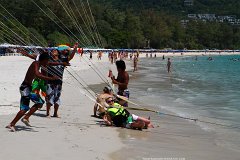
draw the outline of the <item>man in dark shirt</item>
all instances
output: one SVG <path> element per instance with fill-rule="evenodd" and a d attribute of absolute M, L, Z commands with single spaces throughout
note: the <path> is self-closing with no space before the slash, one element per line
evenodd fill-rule
<path fill-rule="evenodd" d="M 49 117 L 50 115 L 50 109 L 54 104 L 54 112 L 53 117 L 55 117 L 59 118 L 58 111 L 58 110 L 60 103 L 60 99 L 62 88 L 62 81 L 64 71 L 65 67 L 61 65 L 58 65 L 54 66 L 49 66 L 48 69 L 48 73 L 50 76 L 57 75 L 61 80 L 49 81 L 47 83 L 47 98 L 46 96 L 47 105 L 46 116 Z M 67 49 L 61 50 L 63 51 L 54 50 L 52 51 L 52 55 L 50 61 L 50 62 L 69 63 L 69 61 L 73 59 L 74 56 L 76 51 L 77 51 L 78 43 L 75 43 L 74 48 L 71 54 L 69 54 L 69 50 Z"/>

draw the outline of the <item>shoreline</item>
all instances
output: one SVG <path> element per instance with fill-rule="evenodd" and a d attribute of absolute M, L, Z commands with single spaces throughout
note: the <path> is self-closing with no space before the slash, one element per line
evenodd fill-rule
<path fill-rule="evenodd" d="M 124 129 L 118 128 L 119 136 L 122 140 L 126 147 L 110 155 L 118 159 L 140 159 L 138 160 L 147 159 L 162 159 L 166 158 L 203 160 L 202 159 L 210 160 L 227 159 L 232 159 L 237 160 L 240 153 L 239 150 L 235 149 L 235 146 L 231 146 L 223 140 L 217 131 L 213 130 L 205 130 L 198 124 L 196 124 L 192 121 L 190 121 L 162 115 L 158 116 L 155 114 L 145 112 L 135 111 L 130 110 L 130 112 L 139 115 L 147 117 L 150 116 L 156 128 L 142 131 L 142 132 L 131 130 Z M 179 114 L 166 109 L 160 109 L 163 113 L 167 113 L 177 115 Z M 145 107 L 150 109 L 159 110 L 159 108 L 142 104 L 141 102 L 137 102 Z M 136 103 L 138 100 L 133 98 L 137 94 L 130 96 L 130 100 Z M 138 76 L 134 75 L 136 76 L 131 76 L 131 78 L 138 78 Z M 144 97 L 141 101 L 145 102 Z M 130 68 L 132 68 L 132 64 L 130 64 Z M 141 56 L 140 56 L 140 58 L 146 58 Z M 124 153 L 123 155 L 119 153 Z M 129 86 L 131 87 L 131 83 Z"/>
<path fill-rule="evenodd" d="M 165 58 L 168 57 L 176 57 L 183 56 L 181 57 L 188 56 L 213 56 L 230 55 L 240 55 L 240 52 L 219 52 L 221 53 L 217 52 L 154 52 L 150 53 L 152 52 L 146 53 L 140 52 L 140 58 L 151 58 L 150 55 L 151 53 L 152 55 L 152 59 L 156 53 L 157 57 L 163 57 L 164 54 Z M 148 54 L 148 57 L 146 57 L 146 54 Z"/>

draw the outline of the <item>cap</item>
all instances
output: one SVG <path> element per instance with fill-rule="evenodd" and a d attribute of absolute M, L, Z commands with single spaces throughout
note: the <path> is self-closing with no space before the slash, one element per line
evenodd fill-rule
<path fill-rule="evenodd" d="M 111 87 L 109 86 L 105 86 L 107 87 L 104 87 L 103 91 L 106 93 L 108 93 L 112 91 Z"/>

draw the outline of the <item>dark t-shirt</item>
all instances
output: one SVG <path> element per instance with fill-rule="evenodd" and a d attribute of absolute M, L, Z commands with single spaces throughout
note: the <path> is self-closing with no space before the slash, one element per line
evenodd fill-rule
<path fill-rule="evenodd" d="M 55 66 L 49 66 L 47 67 L 48 71 L 48 75 L 49 77 L 53 77 L 54 75 L 59 77 L 61 78 L 57 80 L 53 80 L 46 82 L 49 84 L 62 84 L 63 75 L 64 71 L 64 66 L 62 65 L 57 65 Z M 60 63 L 64 61 L 62 59 L 56 60 L 55 60 L 51 58 L 49 61 L 50 62 L 60 62 Z"/>

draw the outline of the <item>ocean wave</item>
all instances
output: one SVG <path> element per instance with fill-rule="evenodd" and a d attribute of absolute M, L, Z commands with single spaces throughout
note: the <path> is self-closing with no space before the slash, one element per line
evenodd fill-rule
<path fill-rule="evenodd" d="M 178 84 L 172 84 L 172 87 L 181 91 L 187 92 L 192 94 L 196 94 L 195 93 L 193 90 L 182 87 Z"/>

